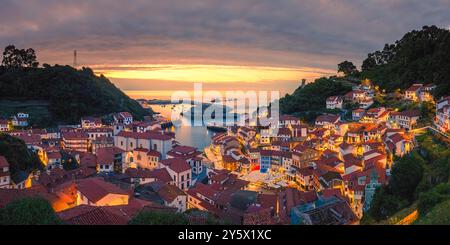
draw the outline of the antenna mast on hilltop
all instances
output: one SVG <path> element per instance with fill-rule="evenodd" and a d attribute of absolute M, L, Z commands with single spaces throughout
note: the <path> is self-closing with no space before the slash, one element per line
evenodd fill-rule
<path fill-rule="evenodd" d="M 74 50 L 73 55 L 74 56 L 73 59 L 73 67 L 76 68 L 77 68 L 78 64 L 77 63 L 77 50 Z"/>

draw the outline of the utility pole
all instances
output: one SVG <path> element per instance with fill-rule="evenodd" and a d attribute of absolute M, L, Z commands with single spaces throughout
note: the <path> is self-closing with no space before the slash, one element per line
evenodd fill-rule
<path fill-rule="evenodd" d="M 74 50 L 73 55 L 73 67 L 76 68 L 77 68 L 78 64 L 77 63 L 77 50 Z"/>

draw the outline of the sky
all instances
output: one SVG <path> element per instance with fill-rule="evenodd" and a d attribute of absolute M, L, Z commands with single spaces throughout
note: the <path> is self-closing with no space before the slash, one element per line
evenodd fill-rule
<path fill-rule="evenodd" d="M 349 60 L 359 66 L 367 54 L 399 39 L 408 31 L 427 25 L 436 25 L 443 28 L 450 28 L 450 0 L 431 0 L 427 1 L 411 0 L 251 0 L 138 0 L 121 1 L 101 0 L 78 1 L 62 0 L 32 0 L 24 1 L 0 0 L 0 47 L 13 44 L 20 48 L 32 47 L 36 50 L 40 63 L 73 65 L 73 50 L 77 50 L 77 64 L 92 67 L 96 73 L 106 75 L 119 87 L 133 97 L 166 97 L 174 90 L 191 90 L 194 82 L 204 82 L 204 89 L 230 90 L 278 90 L 283 94 L 292 92 L 303 78 L 313 82 L 314 78 L 336 74 L 336 66 L 340 61 Z"/>

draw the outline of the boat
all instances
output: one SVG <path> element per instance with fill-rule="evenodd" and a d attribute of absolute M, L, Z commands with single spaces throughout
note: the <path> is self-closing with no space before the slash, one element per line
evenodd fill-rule
<path fill-rule="evenodd" d="M 205 127 L 209 130 L 213 132 L 227 132 L 227 127 L 223 126 L 219 126 L 214 123 L 213 124 L 209 124 Z"/>

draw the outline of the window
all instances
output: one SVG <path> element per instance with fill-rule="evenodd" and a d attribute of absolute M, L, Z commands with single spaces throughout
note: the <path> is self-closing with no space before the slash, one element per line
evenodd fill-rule
<path fill-rule="evenodd" d="M 184 189 L 184 184 L 182 182 L 181 187 L 181 189 Z"/>
<path fill-rule="evenodd" d="M 133 147 L 133 142 L 130 142 L 130 147 Z"/>
<path fill-rule="evenodd" d="M 123 141 L 122 142 L 121 140 L 120 145 L 123 146 Z"/>
<path fill-rule="evenodd" d="M 137 156 L 137 160 L 141 160 L 141 155 L 139 153 Z"/>
<path fill-rule="evenodd" d="M 181 176 L 181 181 L 184 181 L 184 175 Z"/>

